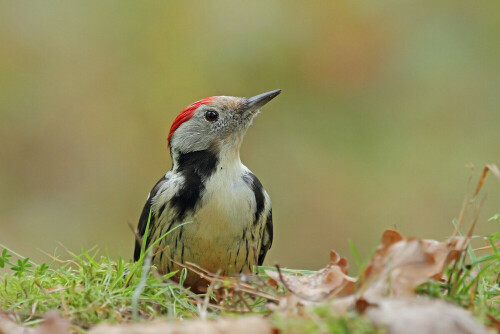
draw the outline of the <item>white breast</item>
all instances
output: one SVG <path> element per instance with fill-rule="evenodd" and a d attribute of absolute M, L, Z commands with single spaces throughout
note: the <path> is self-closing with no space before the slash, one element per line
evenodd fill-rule
<path fill-rule="evenodd" d="M 179 262 L 190 262 L 195 263 L 212 272 L 217 272 L 220 268 L 225 270 L 220 274 L 232 274 L 251 270 L 255 256 L 260 248 L 260 238 L 254 237 L 259 235 L 253 223 L 256 209 L 256 203 L 255 196 L 251 188 L 245 183 L 242 176 L 250 172 L 239 160 L 232 164 L 221 164 L 215 172 L 206 180 L 200 203 L 198 204 L 195 212 L 190 212 L 185 218 L 185 222 L 190 222 L 180 229 L 176 229 L 163 240 L 161 247 L 168 247 L 169 257 Z M 171 179 L 169 183 L 168 193 L 160 196 L 172 196 L 174 189 L 178 189 L 178 182 L 182 181 L 182 177 L 177 180 Z M 170 262 L 159 260 L 158 266 L 165 272 L 177 267 L 167 267 Z M 168 219 L 168 215 L 161 218 Z M 161 234 L 167 231 L 162 229 Z"/>
<path fill-rule="evenodd" d="M 249 172 L 245 166 L 240 163 L 227 168 L 218 169 L 206 182 L 201 202 L 193 216 L 189 218 L 192 222 L 183 227 L 184 255 L 181 260 L 195 263 L 212 272 L 218 272 L 221 268 L 225 270 L 220 274 L 233 274 L 251 268 L 252 262 L 246 265 L 248 257 L 252 261 L 253 255 L 247 253 L 259 247 L 258 239 L 254 243 L 244 241 L 251 231 L 256 204 L 253 192 L 243 180 L 242 175 Z M 173 256 L 179 258 L 179 250 Z M 172 237 L 177 237 L 176 232 Z"/>
<path fill-rule="evenodd" d="M 241 176 L 250 171 L 239 161 L 231 166 L 219 168 L 207 181 L 201 204 L 195 218 L 198 224 L 198 228 L 202 230 L 207 230 L 207 233 L 212 233 L 216 231 L 219 233 L 237 233 L 241 238 L 241 231 L 252 222 L 256 206 L 254 193 L 243 180 Z"/>

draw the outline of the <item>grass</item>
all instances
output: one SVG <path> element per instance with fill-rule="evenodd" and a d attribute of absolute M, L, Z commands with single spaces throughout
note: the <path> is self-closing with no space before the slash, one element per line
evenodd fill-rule
<path fill-rule="evenodd" d="M 185 290 L 173 283 L 165 282 L 174 272 L 159 279 L 151 273 L 141 274 L 139 269 L 138 275 L 128 276 L 137 264 L 130 262 L 126 262 L 121 259 L 113 261 L 107 256 L 100 256 L 84 251 L 80 255 L 72 254 L 72 259 L 53 269 L 44 264 L 16 271 L 11 275 L 7 274 L 0 278 L 0 308 L 6 311 L 17 313 L 25 324 L 31 325 L 39 322 L 44 313 L 53 309 L 57 309 L 74 324 L 81 329 L 85 329 L 102 321 L 113 322 L 123 322 L 131 319 L 134 310 L 143 317 L 150 318 L 169 314 L 173 317 L 190 317 L 197 314 L 197 306 L 190 302 Z M 133 299 L 134 293 L 141 288 L 140 298 Z"/>
<path fill-rule="evenodd" d="M 335 315 L 327 305 L 321 305 L 308 309 L 305 313 L 293 315 L 285 317 L 278 315 L 272 317 L 273 324 L 276 328 L 285 333 L 349 333 L 366 334 L 370 333 L 377 334 L 387 332 L 382 328 L 378 328 L 365 318 L 354 311 L 350 311 L 341 316 Z"/>
<path fill-rule="evenodd" d="M 482 236 L 472 236 L 472 240 L 476 239 L 486 241 L 486 246 L 474 249 L 469 244 L 467 253 L 463 253 L 459 260 L 451 264 L 446 270 L 446 274 L 447 278 L 445 282 L 431 281 L 426 282 L 418 288 L 419 293 L 425 295 L 450 301 L 461 307 L 468 309 L 477 317 L 486 323 L 493 319 L 500 319 L 500 251 L 499 247 L 500 235 L 500 215 L 497 214 L 489 219 L 489 222 L 496 223 L 498 227 L 498 232 Z M 483 256 L 480 254 L 486 252 Z M 462 235 L 465 233 L 458 232 Z"/>
<path fill-rule="evenodd" d="M 351 333 L 384 333 L 384 328 L 377 328 L 354 310 L 342 315 L 333 314 L 327 303 L 299 309 L 294 313 L 285 315 L 266 306 L 268 300 L 277 300 L 285 294 L 283 286 L 272 286 L 264 279 L 251 280 L 248 286 L 257 286 L 254 290 L 233 290 L 231 281 L 223 281 L 212 289 L 221 288 L 217 296 L 220 302 L 214 303 L 216 294 L 212 292 L 206 295 L 196 295 L 170 279 L 175 273 L 161 275 L 150 265 L 151 249 L 143 247 L 140 260 L 136 263 L 120 259 L 114 260 L 106 255 L 98 255 L 96 248 L 76 254 L 68 251 L 69 259 L 63 260 L 55 258 L 52 264 L 37 264 L 1 244 L 2 249 L 0 257 L 0 268 L 6 268 L 12 271 L 0 277 L 0 310 L 15 313 L 20 321 L 27 326 L 33 326 L 41 322 L 46 311 L 55 309 L 70 320 L 75 331 L 84 332 L 94 325 L 102 322 L 119 323 L 161 318 L 169 320 L 195 318 L 217 318 L 223 315 L 238 316 L 243 313 L 267 314 L 275 327 L 287 333 L 313 333 L 318 332 Z M 498 232 L 483 236 L 474 236 L 473 239 L 485 240 L 487 245 L 478 249 L 471 248 L 446 269 L 447 280 L 442 281 L 429 281 L 417 288 L 420 294 L 447 300 L 469 310 L 482 321 L 487 324 L 500 317 L 500 214 L 489 219 L 492 225 L 496 224 Z M 351 250 L 355 252 L 358 264 L 363 263 L 351 242 Z M 281 270 L 306 275 L 311 271 Z M 262 274 L 264 269 L 274 269 L 270 267 L 260 267 L 255 270 Z M 180 282 L 186 273 L 184 269 Z"/>

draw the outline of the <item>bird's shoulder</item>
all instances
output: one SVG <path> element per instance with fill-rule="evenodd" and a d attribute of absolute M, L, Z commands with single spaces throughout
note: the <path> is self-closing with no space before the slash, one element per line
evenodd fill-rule
<path fill-rule="evenodd" d="M 248 171 L 241 176 L 245 184 L 250 188 L 254 195 L 256 203 L 257 208 L 256 209 L 256 219 L 258 219 L 266 207 L 270 207 L 270 198 L 263 186 L 261 182 L 250 170 L 246 170 Z"/>
<path fill-rule="evenodd" d="M 258 265 L 262 265 L 265 257 L 272 245 L 273 239 L 273 224 L 271 200 L 258 177 L 249 170 L 247 169 L 246 173 L 242 175 L 242 178 L 247 185 L 254 193 L 256 204 L 256 209 L 254 219 L 254 226 L 260 222 L 261 222 L 262 229 L 261 236 L 262 238 L 260 251 L 258 257 Z"/>
<path fill-rule="evenodd" d="M 261 236 L 262 238 L 260 251 L 258 257 L 258 265 L 262 265 L 265 257 L 269 249 L 271 248 L 273 240 L 273 227 L 272 208 L 270 198 L 257 176 L 247 169 L 247 172 L 241 176 L 242 178 L 247 185 L 253 192 L 255 197 L 256 205 L 254 216 L 254 227 L 261 222 L 262 229 Z"/>
<path fill-rule="evenodd" d="M 148 221 L 152 220 L 154 217 L 152 210 L 153 206 L 157 199 L 160 194 L 164 192 L 170 187 L 171 187 L 170 183 L 172 183 L 172 175 L 171 171 L 169 171 L 157 181 L 148 195 L 147 199 L 140 216 L 137 229 L 137 237 L 142 238 L 145 234 Z M 140 255 L 140 244 L 136 239 L 136 244 L 134 254 L 134 260 L 137 261 Z"/>
<path fill-rule="evenodd" d="M 265 190 L 261 182 L 255 174 L 251 172 L 248 168 L 245 168 L 241 174 L 241 178 L 247 186 L 253 190 L 255 192 L 260 192 L 264 193 L 266 191 Z"/>

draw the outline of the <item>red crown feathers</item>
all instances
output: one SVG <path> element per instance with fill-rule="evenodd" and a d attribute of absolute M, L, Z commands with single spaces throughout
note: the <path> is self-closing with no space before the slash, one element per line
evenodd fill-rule
<path fill-rule="evenodd" d="M 170 146 L 170 140 L 172 136 L 175 131 L 181 124 L 190 119 L 193 115 L 196 109 L 200 106 L 208 103 L 212 101 L 215 97 L 216 96 L 212 96 L 195 102 L 191 104 L 184 109 L 179 114 L 175 119 L 170 129 L 167 140 L 167 141 Z"/>

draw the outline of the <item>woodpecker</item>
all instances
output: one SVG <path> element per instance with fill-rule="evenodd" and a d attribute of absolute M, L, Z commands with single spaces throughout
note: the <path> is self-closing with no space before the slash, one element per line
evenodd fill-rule
<path fill-rule="evenodd" d="M 149 220 L 149 231 L 146 241 L 146 248 L 164 235 L 170 232 L 153 247 L 153 262 L 162 274 L 182 269 L 179 264 L 194 263 L 211 272 L 227 276 L 250 272 L 255 264 L 262 265 L 273 239 L 272 211 L 270 198 L 259 180 L 240 160 L 240 149 L 243 139 L 255 116 L 260 112 L 260 108 L 279 94 L 282 90 L 275 90 L 248 98 L 225 96 L 213 96 L 193 103 L 180 112 L 173 122 L 167 139 L 173 167 L 158 181 L 149 194 L 138 223 L 137 234 L 142 240 Z M 197 289 L 207 283 L 196 275 L 189 273 L 184 283 Z M 140 258 L 141 244 L 136 240 L 134 255 L 135 262 Z"/>

